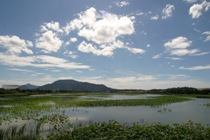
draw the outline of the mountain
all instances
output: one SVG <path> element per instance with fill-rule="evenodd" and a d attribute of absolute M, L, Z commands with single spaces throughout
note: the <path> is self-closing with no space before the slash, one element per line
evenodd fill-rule
<path fill-rule="evenodd" d="M 79 91 L 96 92 L 107 92 L 114 91 L 114 89 L 104 86 L 106 85 L 92 84 L 94 83 L 81 82 L 73 80 L 60 80 L 53 82 L 53 83 L 42 86 L 37 88 L 39 90 L 44 90 L 61 91 Z"/>
<path fill-rule="evenodd" d="M 23 85 L 18 87 L 18 89 L 23 90 L 34 90 L 38 88 L 39 86 L 32 85 L 28 83 L 28 84 Z"/>

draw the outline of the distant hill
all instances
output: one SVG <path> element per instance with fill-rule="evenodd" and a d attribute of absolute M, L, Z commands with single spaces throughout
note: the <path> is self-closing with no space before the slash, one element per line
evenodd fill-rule
<path fill-rule="evenodd" d="M 114 91 L 114 89 L 107 87 L 104 85 L 96 84 L 85 82 L 81 82 L 73 80 L 59 80 L 57 81 L 56 81 L 50 84 L 47 84 L 43 86 L 38 87 L 37 89 L 39 90 L 43 90 L 60 91 L 78 91 L 95 92 L 107 92 Z"/>
<path fill-rule="evenodd" d="M 38 88 L 39 86 L 32 85 L 28 83 L 28 84 L 23 85 L 18 87 L 18 89 L 23 90 L 34 90 Z"/>

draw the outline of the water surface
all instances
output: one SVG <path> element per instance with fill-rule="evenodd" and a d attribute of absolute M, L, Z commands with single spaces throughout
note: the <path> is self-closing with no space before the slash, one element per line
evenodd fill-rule
<path fill-rule="evenodd" d="M 136 122 L 147 123 L 159 122 L 165 124 L 181 123 L 185 123 L 190 120 L 194 122 L 200 123 L 206 125 L 210 124 L 210 107 L 208 107 L 204 104 L 210 103 L 210 99 L 192 99 L 192 100 L 184 102 L 179 103 L 175 103 L 165 106 L 158 107 L 140 106 L 128 106 L 106 107 L 73 107 L 62 109 L 62 112 L 66 112 L 64 113 L 69 116 L 73 123 L 74 122 L 86 123 L 93 122 L 106 122 L 110 120 L 115 120 L 122 123 L 132 123 Z"/>

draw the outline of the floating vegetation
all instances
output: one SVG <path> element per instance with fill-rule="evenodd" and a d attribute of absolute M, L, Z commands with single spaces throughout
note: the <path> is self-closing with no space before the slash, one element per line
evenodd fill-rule
<path fill-rule="evenodd" d="M 46 101 L 48 102 L 39 103 L 40 106 L 54 106 L 55 104 L 55 102 L 51 101 Z"/>
<path fill-rule="evenodd" d="M 43 114 L 47 114 L 47 112 L 55 112 L 56 110 L 60 110 L 61 108 L 72 107 L 84 107 L 105 106 L 153 106 L 151 107 L 165 105 L 177 102 L 180 102 L 190 100 L 189 98 L 176 96 L 158 96 L 151 99 L 134 99 L 112 100 L 79 100 L 72 97 L 73 95 L 64 98 L 64 96 L 60 97 L 48 96 L 35 96 L 13 97 L 12 100 L 1 100 L 0 105 L 0 122 L 5 121 L 12 119 L 18 119 L 27 120 L 40 118 Z M 90 98 L 94 98 L 93 94 Z M 83 95 L 85 94 L 81 94 L 79 95 Z"/>
<path fill-rule="evenodd" d="M 61 104 L 66 107 L 71 106 L 81 106 L 85 107 L 100 106 L 142 106 L 140 105 L 149 106 L 160 106 L 169 104 L 177 102 L 181 102 L 186 101 L 191 99 L 185 97 L 171 96 L 158 96 L 151 99 L 133 99 L 115 100 L 105 100 L 87 101 L 80 101 L 76 100 L 69 102 L 65 102 Z"/>
<path fill-rule="evenodd" d="M 77 139 L 83 140 L 88 139 L 107 140 L 114 139 L 118 140 L 119 139 L 133 139 L 152 140 L 150 139 L 157 140 L 168 140 L 172 139 L 176 140 L 181 139 L 205 140 L 209 140 L 210 136 L 210 127 L 206 127 L 201 125 L 201 124 L 194 123 L 190 121 L 188 123 L 184 124 L 164 125 L 159 123 L 155 123 L 150 125 L 141 125 L 137 123 L 132 125 L 132 126 L 123 125 L 115 121 L 109 121 L 111 122 L 103 123 L 94 123 L 87 126 L 79 126 L 72 128 L 72 126 L 69 127 L 62 131 L 55 131 L 47 137 L 51 140 L 58 139 L 62 140 Z"/>
<path fill-rule="evenodd" d="M 116 121 L 108 121 L 110 122 L 93 123 L 86 125 L 74 125 L 69 122 L 64 125 L 55 125 L 50 132 L 48 132 L 46 136 L 41 135 L 43 130 L 42 128 L 43 124 L 40 122 L 35 124 L 34 129 L 29 129 L 30 125 L 23 125 L 20 127 L 14 126 L 10 127 L 6 130 L 0 130 L 0 139 L 5 140 L 10 139 L 15 140 L 30 139 L 34 140 L 45 139 L 52 140 L 56 139 L 65 140 L 73 139 L 77 140 L 78 139 L 82 140 L 91 139 L 104 140 L 117 139 L 115 140 L 122 139 L 128 139 L 157 140 L 161 139 L 162 140 L 176 140 L 181 139 L 192 140 L 190 139 L 197 140 L 209 140 L 210 136 L 210 127 L 201 125 L 201 124 L 190 121 L 184 124 L 177 123 L 172 125 L 165 125 L 158 123 L 154 123 L 149 125 L 147 124 L 135 123 L 131 125 L 123 124 Z"/>
<path fill-rule="evenodd" d="M 165 108 L 159 110 L 157 111 L 161 113 L 166 112 L 171 112 L 172 110 L 164 107 Z"/>
<path fill-rule="evenodd" d="M 68 122 L 68 116 L 64 115 L 57 114 L 54 114 L 50 115 L 45 115 L 38 119 L 35 120 L 42 123 L 48 123 L 53 125 L 56 124 L 62 124 Z"/>

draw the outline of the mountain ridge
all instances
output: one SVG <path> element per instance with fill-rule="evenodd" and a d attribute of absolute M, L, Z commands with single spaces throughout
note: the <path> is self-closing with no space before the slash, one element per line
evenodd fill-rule
<path fill-rule="evenodd" d="M 48 84 L 38 87 L 37 90 L 43 90 L 60 91 L 79 91 L 83 92 L 81 91 L 92 92 L 110 92 L 115 90 L 113 89 L 108 87 L 102 84 L 95 84 L 87 82 L 81 82 L 74 80 L 70 79 L 67 79 L 63 80 L 58 80 L 50 84 Z"/>
<path fill-rule="evenodd" d="M 18 87 L 18 89 L 23 90 L 34 90 L 38 88 L 40 86 L 33 85 L 29 83 L 28 84 L 22 85 Z"/>

